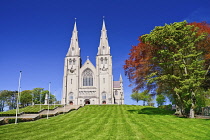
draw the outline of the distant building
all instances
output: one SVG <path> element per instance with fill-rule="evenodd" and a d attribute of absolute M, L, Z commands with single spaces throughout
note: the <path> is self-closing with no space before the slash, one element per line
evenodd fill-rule
<path fill-rule="evenodd" d="M 78 39 L 78 34 L 77 27 L 75 22 L 70 43 L 69 49 L 65 58 L 64 68 L 63 85 L 63 89 L 62 104 L 71 104 L 75 105 L 92 104 L 124 104 L 123 80 L 120 74 L 119 81 L 113 81 L 112 68 L 112 57 L 110 53 L 110 47 L 108 41 L 107 35 L 107 31 L 105 26 L 105 22 L 103 21 L 99 46 L 98 51 L 96 58 L 96 67 L 92 64 L 88 57 L 85 63 L 81 66 L 80 49 Z"/>

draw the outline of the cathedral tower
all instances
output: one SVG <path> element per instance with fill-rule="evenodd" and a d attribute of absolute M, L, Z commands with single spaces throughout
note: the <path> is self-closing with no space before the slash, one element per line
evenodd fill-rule
<path fill-rule="evenodd" d="M 63 85 L 63 89 L 62 104 L 78 105 L 91 104 L 124 104 L 123 85 L 122 79 L 121 75 L 119 81 L 113 81 L 112 68 L 112 57 L 110 53 L 110 47 L 108 41 L 107 32 L 104 19 L 103 21 L 100 40 L 99 43 L 98 52 L 96 58 L 96 67 L 92 64 L 88 57 L 84 64 L 81 67 L 80 49 L 78 41 L 78 34 L 77 27 L 75 22 L 70 43 L 69 49 L 65 58 L 64 68 Z"/>
<path fill-rule="evenodd" d="M 98 90 L 99 97 L 100 101 L 100 105 L 102 103 L 110 104 L 114 104 L 113 95 L 113 84 L 112 67 L 112 57 L 110 53 L 110 47 L 108 41 L 107 32 L 104 20 L 103 21 L 101 33 L 100 41 L 96 58 L 96 68 L 98 80 L 99 85 Z"/>
<path fill-rule="evenodd" d="M 74 104 L 72 103 L 77 104 L 78 93 L 79 85 L 79 80 L 80 62 L 80 50 L 78 40 L 78 33 L 76 23 L 76 21 L 75 20 L 74 28 L 73 30 L 69 49 L 65 58 L 64 70 L 63 85 L 63 93 L 62 104 Z"/>

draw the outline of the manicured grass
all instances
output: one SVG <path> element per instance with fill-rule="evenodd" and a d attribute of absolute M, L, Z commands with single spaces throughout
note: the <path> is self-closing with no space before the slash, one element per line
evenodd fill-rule
<path fill-rule="evenodd" d="M 126 105 L 89 105 L 69 113 L 56 116 L 49 119 L 42 119 L 35 121 L 31 122 L 27 122 L 16 124 L 12 124 L 4 125 L 0 126 L 0 139 L 30 140 L 53 139 L 57 140 L 59 139 L 63 140 L 64 139 L 81 140 L 85 139 L 92 140 L 111 140 L 109 139 L 126 140 L 144 139 L 153 140 L 181 140 L 185 139 L 194 140 L 205 140 L 210 139 L 210 120 L 196 119 L 176 118 L 178 117 L 169 114 L 172 112 L 166 112 L 162 110 L 149 107 Z"/>
<path fill-rule="evenodd" d="M 28 113 L 32 112 L 35 113 L 40 111 L 40 105 L 35 105 L 31 106 L 28 106 L 24 108 L 21 108 L 19 111 L 19 113 L 23 112 Z M 2 115 L 6 114 L 15 115 L 16 113 L 16 109 L 12 109 L 14 110 L 10 110 L 5 112 L 0 112 L 0 116 L 2 113 Z M 63 105 L 57 105 L 53 106 L 55 105 L 51 105 L 50 104 L 49 109 L 53 109 L 57 107 L 61 107 Z M 41 105 L 41 110 L 46 109 L 48 109 L 48 105 Z"/>

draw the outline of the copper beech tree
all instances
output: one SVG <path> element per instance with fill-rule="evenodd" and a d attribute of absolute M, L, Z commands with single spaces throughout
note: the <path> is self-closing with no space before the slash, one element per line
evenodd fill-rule
<path fill-rule="evenodd" d="M 164 94 L 169 96 L 173 99 L 175 104 L 179 107 L 182 114 L 185 115 L 190 111 L 190 116 L 194 119 L 194 110 L 196 106 L 196 99 L 200 96 L 202 96 L 202 92 L 199 92 L 201 88 L 206 87 L 208 88 L 207 80 L 210 67 L 210 27 L 206 22 L 198 23 L 188 23 L 185 21 L 181 22 L 176 22 L 172 24 L 163 26 L 158 26 L 153 29 L 150 33 L 144 35 L 139 38 L 140 43 L 136 46 L 133 46 L 129 54 L 129 58 L 125 61 L 124 70 L 125 68 L 125 73 L 133 84 L 135 85 L 134 91 L 142 90 L 146 90 L 151 91 L 155 89 L 156 94 Z"/>

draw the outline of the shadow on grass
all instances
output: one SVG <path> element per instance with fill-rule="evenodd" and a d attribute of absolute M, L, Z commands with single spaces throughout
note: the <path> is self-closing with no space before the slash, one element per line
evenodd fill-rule
<path fill-rule="evenodd" d="M 155 115 L 170 115 L 174 114 L 174 111 L 171 111 L 157 108 L 145 107 L 145 108 L 138 110 L 126 110 L 129 112 L 133 114 L 140 114 Z"/>

